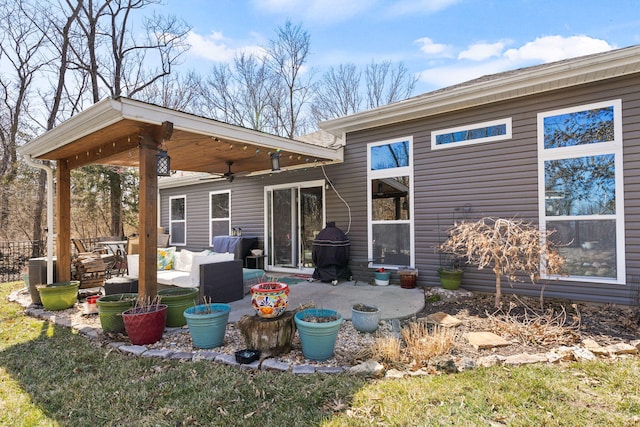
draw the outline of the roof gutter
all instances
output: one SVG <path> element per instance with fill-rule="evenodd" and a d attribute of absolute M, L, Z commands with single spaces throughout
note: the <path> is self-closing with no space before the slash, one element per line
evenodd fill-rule
<path fill-rule="evenodd" d="M 339 118 L 325 121 L 319 124 L 320 128 L 339 137 L 347 133 L 430 116 L 548 91 L 640 72 L 640 46 L 633 46 L 628 48 L 576 58 L 499 74 L 492 78 L 482 79 L 434 91 L 385 106 Z"/>

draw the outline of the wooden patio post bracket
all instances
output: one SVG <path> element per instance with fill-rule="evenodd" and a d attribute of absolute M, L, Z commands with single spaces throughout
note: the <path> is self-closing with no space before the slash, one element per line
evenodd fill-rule
<path fill-rule="evenodd" d="M 172 122 L 164 122 L 161 126 L 149 129 L 139 135 L 139 168 L 140 179 L 139 202 L 139 251 L 140 255 L 139 262 L 139 297 L 140 301 L 152 301 L 157 296 L 157 260 L 158 194 L 156 154 L 161 143 L 171 137 L 173 126 Z"/>
<path fill-rule="evenodd" d="M 56 226 L 57 240 L 56 249 L 57 263 L 56 267 L 57 271 L 57 281 L 64 282 L 71 280 L 71 246 L 70 231 L 71 223 L 70 219 L 71 205 L 71 176 L 67 161 L 63 159 L 57 162 L 56 177 L 57 182 L 56 189 L 56 209 L 57 213 L 56 220 Z"/>

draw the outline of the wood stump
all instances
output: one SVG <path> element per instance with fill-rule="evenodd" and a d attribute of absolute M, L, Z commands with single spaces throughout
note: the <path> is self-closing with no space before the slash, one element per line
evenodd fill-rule
<path fill-rule="evenodd" d="M 261 358 L 279 355 L 290 352 L 292 340 L 294 336 L 296 329 L 293 317 L 296 312 L 290 311 L 286 311 L 283 315 L 274 319 L 263 319 L 257 315 L 251 316 L 245 315 L 238 321 L 238 326 L 245 341 L 247 348 L 261 351 Z"/>

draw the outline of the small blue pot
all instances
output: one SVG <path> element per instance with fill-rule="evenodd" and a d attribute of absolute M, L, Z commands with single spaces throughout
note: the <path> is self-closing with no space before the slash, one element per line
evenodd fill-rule
<path fill-rule="evenodd" d="M 343 319 L 341 315 L 337 311 L 325 309 L 311 308 L 297 312 L 294 319 L 300 338 L 304 357 L 311 360 L 323 361 L 328 359 L 333 356 L 336 341 Z M 304 319 L 318 318 L 316 317 L 332 317 L 336 319 L 328 322 L 312 322 Z"/>
<path fill-rule="evenodd" d="M 231 307 L 229 304 L 214 303 L 212 304 L 202 304 L 187 308 L 183 313 L 191 335 L 193 345 L 196 347 L 206 349 L 222 346 L 224 342 L 225 333 Z"/>

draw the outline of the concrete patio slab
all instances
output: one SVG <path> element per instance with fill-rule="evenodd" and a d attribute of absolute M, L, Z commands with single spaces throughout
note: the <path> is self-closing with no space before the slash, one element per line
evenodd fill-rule
<path fill-rule="evenodd" d="M 289 304 L 289 309 L 297 308 L 302 304 L 313 304 L 320 307 L 339 311 L 345 320 L 351 320 L 351 306 L 358 303 L 376 306 L 380 308 L 380 320 L 409 318 L 423 309 L 425 302 L 423 288 L 405 289 L 397 285 L 381 286 L 376 286 L 361 282 L 348 281 L 340 282 L 335 286 L 330 283 L 302 281 L 290 285 Z M 232 308 L 228 322 L 236 322 L 244 315 L 252 315 L 256 314 L 251 305 L 251 296 L 249 293 L 244 299 L 230 303 Z"/>

